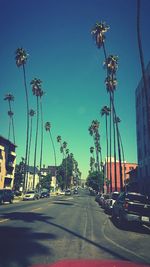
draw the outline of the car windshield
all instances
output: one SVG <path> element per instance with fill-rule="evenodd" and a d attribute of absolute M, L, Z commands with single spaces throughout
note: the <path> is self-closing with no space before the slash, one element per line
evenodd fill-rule
<path fill-rule="evenodd" d="M 116 260 L 124 264 L 150 264 L 150 0 L 0 0 L 0 191 L 0 209 L 0 267 L 30 267 L 34 266 L 44 267 L 53 263 L 68 259 L 81 260 L 81 267 L 89 267 L 88 263 L 95 267 L 90 260 L 101 261 L 100 266 L 105 267 L 103 260 L 117 267 Z M 69 267 L 75 267 L 70 263 Z"/>

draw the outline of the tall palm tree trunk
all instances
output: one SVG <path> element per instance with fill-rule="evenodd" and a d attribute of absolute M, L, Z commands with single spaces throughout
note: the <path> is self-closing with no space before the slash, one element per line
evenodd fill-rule
<path fill-rule="evenodd" d="M 55 168 L 55 175 L 56 173 L 56 168 L 57 164 L 56 157 L 56 153 L 54 144 L 52 136 L 50 130 L 49 133 L 52 145 L 53 149 L 54 156 Z"/>
<path fill-rule="evenodd" d="M 31 148 L 32 134 L 32 123 L 33 121 L 31 116 L 30 125 L 30 130 L 29 141 L 28 154 L 27 166 L 30 166 L 30 154 Z M 28 179 L 28 171 L 27 173 L 26 186 L 27 189 Z"/>
<path fill-rule="evenodd" d="M 9 117 L 9 121 L 8 130 L 8 140 L 10 140 L 10 135 L 11 123 L 11 117 Z"/>
<path fill-rule="evenodd" d="M 110 132 L 109 130 L 110 134 L 110 145 L 109 143 L 110 147 L 110 159 L 109 163 L 110 167 L 110 178 L 109 176 L 110 180 L 110 192 L 112 192 L 112 166 L 111 162 L 112 164 L 111 159 L 112 153 L 111 155 L 112 151 L 112 141 L 111 143 L 112 139 L 111 140 L 112 136 L 112 105 L 111 96 L 111 92 L 109 93 L 110 95 Z"/>
<path fill-rule="evenodd" d="M 26 101 L 26 144 L 25 159 L 24 175 L 24 190 L 26 190 L 26 172 L 27 172 L 26 168 L 27 164 L 28 152 L 28 148 L 29 132 L 29 108 L 28 93 L 27 86 L 26 77 L 25 66 L 24 64 L 22 65 L 23 69 L 24 85 L 25 89 Z"/>
<path fill-rule="evenodd" d="M 123 184 L 122 169 L 122 165 L 121 156 L 120 141 L 119 135 L 118 122 L 116 122 L 116 126 L 117 138 L 118 150 L 119 164 L 120 178 L 120 191 L 123 191 Z"/>
<path fill-rule="evenodd" d="M 13 114 L 10 118 L 10 119 L 12 123 L 13 139 L 14 145 L 15 143 L 15 136 L 14 125 Z M 11 113 L 12 111 L 10 100 L 8 101 L 9 105 L 9 109 Z M 9 139 L 10 137 L 10 128 L 12 127 L 9 127 Z M 11 122 L 10 125 L 8 126 L 11 126 Z"/>
<path fill-rule="evenodd" d="M 36 131 L 35 145 L 34 158 L 34 168 L 33 183 L 33 190 L 35 186 L 35 178 L 36 166 L 36 162 L 37 148 L 38 135 L 38 131 L 39 117 L 39 106 L 38 95 L 37 98 L 37 116 Z"/>
<path fill-rule="evenodd" d="M 121 132 L 119 132 L 119 136 L 120 142 L 122 152 L 123 164 L 123 168 L 124 178 L 125 192 L 127 190 L 126 183 L 126 176 L 125 163 L 125 159 L 123 146 L 122 139 L 120 133 Z M 118 128 L 118 132 L 119 130 Z"/>
<path fill-rule="evenodd" d="M 146 77 L 145 70 L 144 60 L 142 44 L 140 32 L 140 9 L 141 1 L 139 0 L 137 0 L 137 33 L 138 43 L 140 59 L 142 72 L 144 87 L 145 96 L 146 106 L 147 122 L 149 137 L 150 135 L 150 111 L 149 106 L 148 89 L 148 85 Z"/>
<path fill-rule="evenodd" d="M 40 104 L 41 118 L 41 144 L 40 159 L 40 171 L 41 173 L 42 164 L 43 150 L 43 114 L 42 105 L 42 101 L 40 97 Z"/>
<path fill-rule="evenodd" d="M 106 170 L 107 176 L 106 174 L 107 184 L 107 194 L 108 192 L 108 187 L 109 189 L 108 182 L 108 125 L 107 114 L 105 115 L 106 129 L 106 144 L 107 156 L 106 163 L 107 164 L 106 167 L 107 165 Z"/>
<path fill-rule="evenodd" d="M 114 109 L 112 110 L 113 116 L 113 136 L 114 140 L 113 138 L 114 142 L 114 171 L 115 185 L 115 191 L 117 191 L 117 175 L 116 160 L 116 135 L 115 122 L 115 118 Z M 113 102 L 114 104 L 114 93 L 112 93 Z"/>

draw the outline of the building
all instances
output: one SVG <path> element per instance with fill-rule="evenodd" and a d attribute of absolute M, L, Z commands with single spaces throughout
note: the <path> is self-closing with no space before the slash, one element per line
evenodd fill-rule
<path fill-rule="evenodd" d="M 110 166 L 111 168 L 112 184 L 112 191 L 115 191 L 115 166 L 114 159 L 112 156 L 111 161 L 111 165 L 110 162 L 110 158 L 108 158 L 108 164 L 107 166 L 107 161 L 105 162 L 104 169 L 104 177 L 106 177 L 110 182 Z M 125 186 L 127 181 L 129 177 L 129 172 L 137 168 L 137 163 L 129 163 L 125 162 L 123 163 L 122 164 L 122 172 L 123 186 Z M 120 191 L 120 170 L 119 161 L 116 162 L 116 166 L 117 186 L 117 191 Z M 106 184 L 105 186 L 105 191 L 106 189 Z M 108 174 L 107 172 L 108 170 Z"/>
<path fill-rule="evenodd" d="M 27 166 L 27 183 L 26 190 L 32 190 L 33 188 L 34 172 L 34 167 L 32 166 Z M 35 177 L 34 188 L 36 188 L 39 183 L 39 171 L 37 167 L 35 169 Z"/>
<path fill-rule="evenodd" d="M 14 174 L 16 162 L 16 152 L 15 154 L 16 145 L 7 139 L 1 136 L 0 137 L 0 189 L 7 188 L 13 188 L 14 180 Z"/>
<path fill-rule="evenodd" d="M 44 167 L 46 166 L 44 164 L 42 169 L 41 167 L 41 180 L 43 176 L 44 177 L 48 175 L 51 175 L 51 191 L 54 192 L 56 191 L 58 184 L 57 186 L 57 181 L 56 177 L 57 167 L 53 166 Z"/>
<path fill-rule="evenodd" d="M 138 170 L 138 178 L 139 188 L 140 192 L 145 193 L 150 195 L 150 133 L 148 129 L 147 115 L 146 108 L 146 99 L 143 80 L 142 78 L 136 89 L 135 95 L 136 97 L 136 120 L 137 140 L 137 145 L 138 165 L 139 165 Z M 148 98 L 147 98 L 149 105 L 149 111 L 150 109 L 150 61 L 145 72 L 147 82 L 148 90 Z"/>

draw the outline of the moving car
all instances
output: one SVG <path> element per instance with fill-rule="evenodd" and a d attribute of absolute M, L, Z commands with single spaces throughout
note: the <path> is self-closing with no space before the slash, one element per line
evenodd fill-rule
<path fill-rule="evenodd" d="M 72 190 L 68 189 L 65 191 L 65 195 L 71 195 L 71 191 Z"/>
<path fill-rule="evenodd" d="M 27 191 L 23 198 L 23 200 L 36 200 L 37 198 L 37 201 L 40 197 L 39 193 L 37 191 L 33 190 L 29 191 Z"/>
<path fill-rule="evenodd" d="M 14 195 L 12 190 L 10 189 L 0 189 L 0 204 L 4 203 L 5 202 L 13 203 Z"/>
<path fill-rule="evenodd" d="M 73 192 L 74 194 L 78 194 L 78 189 L 76 187 Z"/>

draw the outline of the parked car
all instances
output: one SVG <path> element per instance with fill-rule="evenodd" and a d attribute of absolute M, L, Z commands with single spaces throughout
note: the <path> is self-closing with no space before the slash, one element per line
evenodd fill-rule
<path fill-rule="evenodd" d="M 150 225 L 150 201 L 147 196 L 143 195 L 139 193 L 131 192 L 122 192 L 118 197 L 113 206 L 112 215 L 112 219 L 114 220 L 118 219 L 118 221 L 119 225 L 123 227 L 127 225 L 130 222 L 136 222 L 140 224 L 143 224 Z"/>
<path fill-rule="evenodd" d="M 65 195 L 71 195 L 71 191 L 72 190 L 68 189 L 65 191 Z"/>
<path fill-rule="evenodd" d="M 113 191 L 110 195 L 109 199 L 106 200 L 105 205 L 105 209 L 106 213 L 111 214 L 112 214 L 112 212 L 113 206 L 118 197 L 120 193 L 116 191 L 114 193 Z"/>
<path fill-rule="evenodd" d="M 98 204 L 99 202 L 99 200 L 102 194 L 100 193 L 98 193 L 95 198 L 95 200 Z"/>
<path fill-rule="evenodd" d="M 0 189 L 0 204 L 3 204 L 5 202 L 13 203 L 14 195 L 13 191 L 10 189 Z"/>
<path fill-rule="evenodd" d="M 40 195 L 37 191 L 33 190 L 30 190 L 32 191 L 27 191 L 24 196 L 23 198 L 24 202 L 26 200 L 36 200 L 37 198 L 37 201 L 40 197 Z"/>

